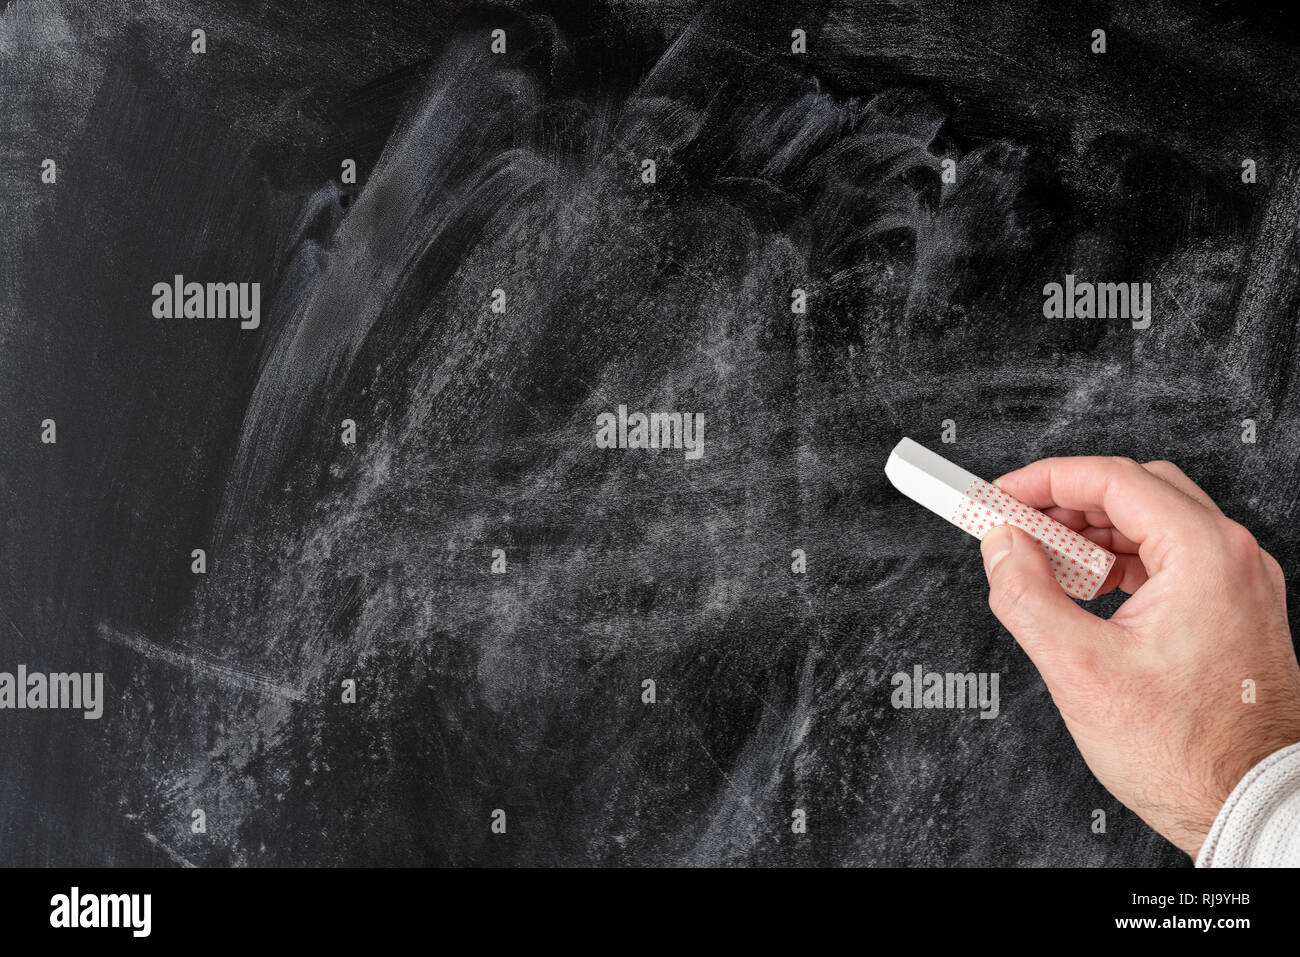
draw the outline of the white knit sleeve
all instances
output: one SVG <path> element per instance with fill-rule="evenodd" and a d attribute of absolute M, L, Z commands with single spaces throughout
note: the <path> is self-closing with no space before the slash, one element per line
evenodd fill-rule
<path fill-rule="evenodd" d="M 1196 867 L 1300 867 L 1300 742 L 1278 750 L 1251 769 L 1232 791 L 1219 813 L 1196 859 Z"/>

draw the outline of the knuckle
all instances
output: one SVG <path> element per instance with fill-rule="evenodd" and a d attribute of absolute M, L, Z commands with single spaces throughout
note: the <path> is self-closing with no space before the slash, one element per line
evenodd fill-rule
<path fill-rule="evenodd" d="M 1154 460 L 1147 463 L 1145 467 L 1150 471 L 1158 475 L 1167 475 L 1182 476 L 1183 472 L 1178 466 L 1167 460 Z"/>
<path fill-rule="evenodd" d="M 1130 457 L 1119 456 L 1109 458 L 1109 468 L 1111 481 L 1133 482 L 1138 475 L 1149 475 L 1138 462 Z"/>
<path fill-rule="evenodd" d="M 1260 550 L 1257 541 L 1252 533 L 1240 523 L 1230 519 L 1224 519 L 1220 526 L 1220 533 L 1227 547 L 1234 555 L 1251 554 Z"/>
<path fill-rule="evenodd" d="M 1259 550 L 1267 568 L 1271 573 L 1285 578 L 1284 570 L 1278 560 L 1267 551 L 1261 547 Z"/>
<path fill-rule="evenodd" d="M 1280 564 L 1267 550 L 1260 548 L 1259 550 L 1268 573 L 1283 592 L 1285 592 L 1285 572 Z"/>
<path fill-rule="evenodd" d="M 994 614 L 1001 619 L 1018 619 L 1027 603 L 1030 592 L 1030 582 L 1023 574 L 1011 573 L 1000 580 L 990 589 L 989 604 Z"/>

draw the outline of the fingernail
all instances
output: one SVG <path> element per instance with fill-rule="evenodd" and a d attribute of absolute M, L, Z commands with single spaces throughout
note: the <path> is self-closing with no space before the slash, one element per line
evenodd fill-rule
<path fill-rule="evenodd" d="M 1003 525 L 991 529 L 981 541 L 981 550 L 987 575 L 991 576 L 996 566 L 1011 550 L 1013 543 L 1012 533 L 1009 526 Z"/>

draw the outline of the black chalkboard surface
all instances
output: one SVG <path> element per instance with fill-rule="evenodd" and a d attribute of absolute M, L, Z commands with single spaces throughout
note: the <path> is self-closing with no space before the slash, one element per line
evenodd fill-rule
<path fill-rule="evenodd" d="M 0 671 L 87 676 L 80 707 L 0 709 L 0 863 L 81 865 L 506 864 L 1189 865 L 1188 859 L 1110 797 L 1083 765 L 1036 670 L 989 612 L 979 552 L 971 538 L 897 494 L 881 471 L 892 445 L 907 434 L 987 479 L 1046 455 L 1099 453 L 1178 462 L 1296 576 L 1297 276 L 1296 34 L 1279 19 L 1223 4 L 936 3 L 525 3 L 491 7 L 268 4 L 102 8 L 77 1 L 9 4 L 0 18 L 5 160 L 0 166 Z M 893 675 L 970 674 L 993 708 L 895 707 Z"/>

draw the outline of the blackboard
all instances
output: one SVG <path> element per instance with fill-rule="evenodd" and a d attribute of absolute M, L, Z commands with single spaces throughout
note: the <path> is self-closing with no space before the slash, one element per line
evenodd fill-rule
<path fill-rule="evenodd" d="M 303 864 L 1188 865 L 1187 859 L 1104 792 L 1081 761 L 1036 671 L 991 615 L 974 541 L 895 493 L 881 471 L 890 447 L 907 434 L 987 479 L 1044 455 L 1097 453 L 1176 461 L 1290 570 L 1296 566 L 1296 217 L 1296 34 L 1283 22 L 1237 4 L 917 3 L 303 4 L 145 7 L 24 1 L 0 14 L 0 83 L 4 96 L 0 278 L 0 669 L 104 674 L 103 716 L 56 710 L 0 711 L 0 863 L 259 866 Z M 890 676 L 915 669 L 999 675 L 1000 713 L 893 708 Z M 1045 317 L 1044 286 L 1066 280 L 1150 284 L 1151 319 Z M 664 420 L 661 449 L 598 445 L 598 419 L 619 410 L 704 421 L 696 458 Z M 255 329 L 226 309 L 255 285 L 260 296 Z M 156 284 L 180 283 L 179 315 L 157 303 Z M 192 316 L 183 314 L 187 282 L 204 285 Z"/>

